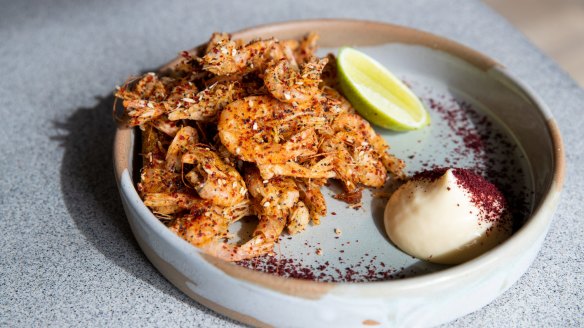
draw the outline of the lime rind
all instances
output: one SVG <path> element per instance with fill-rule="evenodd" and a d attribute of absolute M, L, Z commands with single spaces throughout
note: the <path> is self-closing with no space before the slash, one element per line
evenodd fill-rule
<path fill-rule="evenodd" d="M 370 57 L 352 48 L 345 47 L 340 49 L 338 59 L 338 66 L 341 90 L 359 113 L 372 123 L 384 128 L 400 131 L 415 130 L 427 125 L 430 121 L 430 116 L 419 99 L 409 88 L 382 65 Z"/>

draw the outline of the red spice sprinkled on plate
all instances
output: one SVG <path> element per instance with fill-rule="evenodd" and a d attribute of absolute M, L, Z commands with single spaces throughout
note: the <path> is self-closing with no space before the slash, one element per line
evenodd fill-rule
<path fill-rule="evenodd" d="M 405 278 L 408 275 L 414 275 L 418 272 L 412 269 L 397 269 L 387 267 L 385 263 L 381 262 L 377 265 L 377 258 L 373 257 L 367 260 L 362 256 L 360 263 L 337 267 L 327 261 L 310 265 L 304 264 L 302 259 L 297 259 L 285 258 L 281 255 L 265 255 L 258 258 L 237 262 L 238 265 L 251 269 L 285 277 L 326 282 L 362 282 L 379 281 Z M 339 263 L 345 263 L 341 257 L 338 258 Z"/>

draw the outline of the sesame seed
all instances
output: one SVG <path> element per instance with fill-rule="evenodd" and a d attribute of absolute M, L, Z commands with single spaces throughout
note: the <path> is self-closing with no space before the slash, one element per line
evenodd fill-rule
<path fill-rule="evenodd" d="M 269 207 L 270 206 L 270 202 L 268 201 L 267 201 L 262 205 L 265 207 Z"/>

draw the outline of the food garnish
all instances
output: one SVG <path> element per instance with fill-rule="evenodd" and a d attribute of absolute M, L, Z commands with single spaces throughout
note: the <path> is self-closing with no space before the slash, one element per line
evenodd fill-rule
<path fill-rule="evenodd" d="M 372 123 L 384 128 L 400 131 L 420 129 L 430 123 L 430 115 L 418 98 L 404 83 L 378 62 L 364 53 L 352 48 L 346 47 L 340 50 L 338 58 L 339 80 L 341 90 L 358 112 Z"/>

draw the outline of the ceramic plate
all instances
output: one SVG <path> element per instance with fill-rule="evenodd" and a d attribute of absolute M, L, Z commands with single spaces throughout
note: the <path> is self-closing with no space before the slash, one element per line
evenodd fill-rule
<path fill-rule="evenodd" d="M 431 125 L 421 130 L 403 133 L 377 130 L 391 145 L 391 152 L 405 161 L 407 174 L 437 167 L 461 167 L 475 170 L 499 186 L 511 203 L 516 232 L 508 241 L 478 258 L 457 266 L 436 265 L 413 258 L 391 244 L 383 228 L 383 210 L 387 197 L 396 186 L 391 183 L 379 190 L 365 190 L 361 207 L 356 209 L 332 198 L 338 188 L 334 183 L 323 189 L 327 201 L 328 213 L 319 226 L 310 226 L 303 233 L 293 236 L 283 235 L 273 254 L 236 264 L 227 263 L 205 255 L 167 230 L 142 203 L 135 190 L 131 174 L 134 161 L 132 149 L 136 136 L 135 131 L 120 129 L 116 137 L 116 171 L 124 206 L 136 238 L 151 261 L 171 282 L 196 300 L 235 319 L 255 325 L 300 326 L 319 324 L 353 327 L 361 325 L 426 326 L 442 323 L 480 308 L 508 288 L 527 268 L 539 250 L 557 201 L 563 169 L 562 146 L 556 126 L 548 111 L 532 92 L 509 75 L 502 66 L 481 54 L 449 40 L 413 29 L 380 23 L 340 20 L 322 20 L 285 23 L 255 28 L 235 33 L 234 38 L 276 37 L 280 39 L 299 38 L 311 30 L 320 34 L 320 55 L 335 53 L 340 46 L 352 46 L 370 55 L 402 79 L 421 98 L 431 115 Z M 254 219 L 247 219 L 230 227 L 236 240 L 248 238 L 255 224 Z"/>

